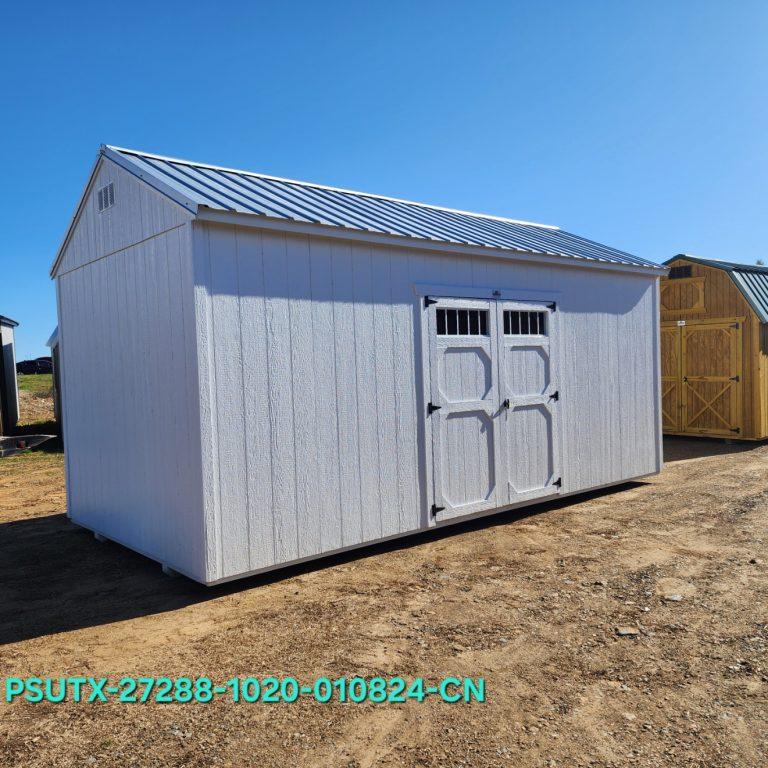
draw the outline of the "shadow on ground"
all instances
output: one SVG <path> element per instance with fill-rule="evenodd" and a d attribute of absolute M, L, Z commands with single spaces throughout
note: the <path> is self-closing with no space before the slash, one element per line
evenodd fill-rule
<path fill-rule="evenodd" d="M 748 452 L 757 449 L 762 446 L 764 442 L 746 441 L 736 441 L 723 439 L 677 436 L 664 436 L 664 462 L 667 463 L 719 455 L 725 455 Z"/>
<path fill-rule="evenodd" d="M 38 422 L 21 426 L 17 426 L 14 430 L 13 435 L 15 437 L 34 435 L 55 435 L 52 439 L 48 440 L 32 450 L 41 451 L 47 453 L 63 453 L 63 442 L 59 435 L 60 431 L 59 425 L 54 421 L 50 422 Z"/>
<path fill-rule="evenodd" d="M 205 587 L 185 578 L 170 578 L 164 575 L 157 563 L 115 543 L 98 543 L 91 533 L 74 525 L 63 514 L 8 522 L 0 525 L 0 644 L 4 644 L 173 610 L 265 584 L 279 582 L 297 575 L 391 551 L 416 547 L 430 540 L 458 536 L 474 530 L 512 524 L 519 520 L 564 508 L 576 502 L 595 498 L 642 485 L 637 482 L 614 487 L 457 524 L 362 548 L 215 587 Z"/>

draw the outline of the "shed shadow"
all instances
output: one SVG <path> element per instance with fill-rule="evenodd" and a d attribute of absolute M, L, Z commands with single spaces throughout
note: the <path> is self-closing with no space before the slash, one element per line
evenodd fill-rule
<path fill-rule="evenodd" d="M 475 530 L 506 525 L 584 501 L 642 485 L 642 482 L 634 482 L 529 507 L 495 514 L 326 557 L 213 587 L 206 587 L 185 578 L 167 578 L 156 562 L 112 542 L 98 543 L 91 532 L 72 524 L 64 514 L 0 523 L 0 585 L 0 645 L 176 610 L 223 596 L 290 579 L 296 576 L 398 550 L 410 549 L 431 541 L 462 535 Z"/>
<path fill-rule="evenodd" d="M 665 435 L 663 442 L 664 463 L 671 463 L 702 458 L 712 456 L 745 453 L 760 448 L 766 442 L 748 441 L 736 441 L 724 439 Z"/>

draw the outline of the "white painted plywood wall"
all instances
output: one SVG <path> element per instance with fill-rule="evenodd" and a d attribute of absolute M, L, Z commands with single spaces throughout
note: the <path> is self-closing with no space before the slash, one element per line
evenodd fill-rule
<path fill-rule="evenodd" d="M 58 273 L 68 272 L 96 258 L 102 258 L 188 221 L 191 217 L 190 213 L 161 194 L 110 160 L 101 158 L 74 227 L 62 253 Z M 113 182 L 115 205 L 102 211 L 98 211 L 97 196 L 98 189 Z"/>
<path fill-rule="evenodd" d="M 661 466 L 657 359 L 658 291 L 653 277 L 587 269 L 522 264 L 500 259 L 441 255 L 235 227 L 194 224 L 195 300 L 201 380 L 203 471 L 208 547 L 208 581 L 212 581 L 427 527 L 428 486 L 421 353 L 421 304 L 414 292 L 414 283 L 426 283 L 559 293 L 563 493 L 589 489 L 657 471 Z"/>
<path fill-rule="evenodd" d="M 188 213 L 110 162 L 104 162 L 57 272 L 63 418 L 69 516 L 76 522 L 203 581 L 205 577 L 198 386 L 190 219 Z M 95 190 L 109 179 L 116 182 L 115 207 L 95 216 Z"/>

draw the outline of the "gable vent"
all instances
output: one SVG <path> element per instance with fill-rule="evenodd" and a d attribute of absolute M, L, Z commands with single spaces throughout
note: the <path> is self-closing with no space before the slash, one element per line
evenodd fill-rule
<path fill-rule="evenodd" d="M 114 183 L 110 183 L 98 190 L 98 210 L 100 212 L 114 205 Z"/>

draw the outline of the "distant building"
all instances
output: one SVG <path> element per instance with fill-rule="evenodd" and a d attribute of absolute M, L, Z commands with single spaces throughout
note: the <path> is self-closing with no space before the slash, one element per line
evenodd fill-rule
<path fill-rule="evenodd" d="M 18 326 L 17 322 L 7 317 L 0 315 L 0 345 L 2 349 L 0 356 L 0 434 L 10 434 L 17 424 L 19 415 L 14 333 L 14 329 Z"/>

